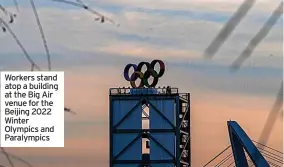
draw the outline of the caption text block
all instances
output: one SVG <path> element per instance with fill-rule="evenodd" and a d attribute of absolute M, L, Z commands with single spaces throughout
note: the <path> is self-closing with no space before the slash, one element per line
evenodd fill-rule
<path fill-rule="evenodd" d="M 64 147 L 64 72 L 1 72 L 1 144 L 0 142 L 1 147 Z"/>

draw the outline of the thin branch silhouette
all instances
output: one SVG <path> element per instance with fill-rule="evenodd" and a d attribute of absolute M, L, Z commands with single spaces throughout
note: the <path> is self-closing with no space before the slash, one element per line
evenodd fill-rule
<path fill-rule="evenodd" d="M 100 16 L 99 18 L 95 18 L 95 21 L 101 21 L 101 23 L 104 23 L 105 21 L 105 16 Z M 86 6 L 84 8 L 88 6 L 81 0 L 77 0 L 75 1 L 83 5 L 84 6 Z"/>
<path fill-rule="evenodd" d="M 33 167 L 33 165 L 32 165 L 27 161 L 21 158 L 20 157 L 7 152 L 5 149 L 6 148 L 1 147 L 2 151 L 2 152 L 5 156 L 9 156 L 10 161 L 12 161 L 12 159 L 13 159 L 17 160 L 21 162 L 27 166 L 29 167 Z M 1 167 L 1 164 L 0 166 Z"/>
<path fill-rule="evenodd" d="M 11 29 L 9 25 L 0 17 L 0 23 L 3 24 L 6 29 L 7 29 L 14 39 L 23 52 L 27 60 L 32 64 L 34 64 L 34 67 L 39 70 L 40 70 L 40 68 L 32 59 L 24 47 L 21 43 L 20 41 Z"/>
<path fill-rule="evenodd" d="M 0 9 L 5 15 L 9 17 L 10 20 L 9 21 L 10 24 L 14 22 L 14 20 L 17 16 L 17 15 L 12 13 L 7 10 L 0 4 Z"/>
<path fill-rule="evenodd" d="M 0 10 L 6 15 L 8 15 L 8 13 L 6 9 L 0 4 Z"/>
<path fill-rule="evenodd" d="M 64 111 L 67 112 L 71 113 L 72 114 L 76 114 L 76 112 L 72 111 L 70 108 L 64 107 Z"/>
<path fill-rule="evenodd" d="M 33 0 L 30 0 L 30 2 L 32 6 L 33 11 L 36 19 L 37 24 L 39 28 L 40 32 L 44 47 L 46 52 L 48 64 L 48 69 L 50 72 L 51 68 L 51 62 L 50 53 L 47 43 L 44 33 L 39 17 L 37 12 L 35 4 Z"/>
<path fill-rule="evenodd" d="M 25 160 L 21 158 L 10 153 L 7 153 L 10 157 L 23 163 L 24 164 L 29 167 L 33 167 L 34 166 Z"/>
<path fill-rule="evenodd" d="M 15 167 L 15 166 L 9 155 L 2 146 L 1 149 L 2 152 L 5 156 L 9 163 L 11 167 Z"/>
<path fill-rule="evenodd" d="M 51 71 L 51 64 L 50 53 L 47 43 L 44 33 L 42 26 L 40 22 L 39 15 L 38 15 L 34 1 L 35 0 L 30 0 L 30 2 L 32 6 L 34 14 L 36 18 L 37 24 L 39 28 L 41 35 L 41 36 L 44 46 L 47 56 L 48 66 L 48 70 Z M 64 111 L 67 112 L 74 114 L 76 113 L 74 112 L 69 108 L 64 107 Z M 32 64 L 31 71 L 34 71 L 34 64 Z M 84 3 L 82 2 L 81 2 L 82 4 Z"/>
<path fill-rule="evenodd" d="M 36 70 L 34 69 L 41 70 L 39 66 L 35 63 L 26 50 L 16 35 L 12 30 L 8 24 L 4 19 L 0 17 L 0 26 L 2 26 L 3 33 L 4 32 L 8 31 L 12 36 L 23 52 L 27 60 L 30 62 L 31 66 L 31 71 L 32 71 Z M 43 29 L 40 22 L 35 5 L 33 0 L 30 0 L 36 19 L 42 38 L 47 55 L 48 62 L 48 66 L 49 72 L 51 69 L 51 63 L 49 51 L 46 40 L 44 34 Z M 8 162 L 11 167 L 15 167 L 15 166 L 11 158 L 17 159 L 29 167 L 33 167 L 30 163 L 19 157 L 8 153 L 6 152 L 5 148 L 1 147 L 0 147 Z M 1 4 L 0 6 L 0 10 L 10 17 L 10 19 L 9 23 L 13 23 L 16 16 L 16 15 L 11 13 L 5 9 Z M 74 112 L 69 108 L 64 107 L 64 111 L 67 112 L 75 114 L 75 112 Z M 18 8 L 18 4 L 16 0 L 14 0 L 17 10 L 19 10 Z M 5 167 L 2 165 L 0 165 L 0 167 Z"/>
<path fill-rule="evenodd" d="M 85 6 L 86 6 L 83 1 L 79 0 L 76 0 L 76 2 L 80 3 Z"/>
<path fill-rule="evenodd" d="M 66 0 L 49 0 L 51 1 L 65 3 L 73 6 L 82 8 L 100 17 L 103 24 L 104 21 L 108 21 L 111 22 L 111 23 L 116 25 L 119 26 L 119 24 L 116 24 L 115 21 L 109 18 L 94 10 L 87 6 L 83 3 L 82 2 L 82 1 L 79 3 L 74 2 Z"/>
<path fill-rule="evenodd" d="M 19 8 L 17 0 L 13 0 L 16 7 L 17 11 L 19 11 Z"/>

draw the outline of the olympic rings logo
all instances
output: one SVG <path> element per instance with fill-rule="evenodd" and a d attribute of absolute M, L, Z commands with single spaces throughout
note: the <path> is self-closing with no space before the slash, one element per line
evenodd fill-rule
<path fill-rule="evenodd" d="M 163 75 L 165 71 L 165 65 L 163 61 L 159 60 L 154 60 L 150 63 L 146 62 L 140 62 L 138 65 L 134 64 L 128 64 L 124 69 L 124 78 L 128 81 L 129 81 L 132 87 L 135 88 L 140 88 L 144 87 L 144 86 L 149 88 L 151 87 L 155 87 L 157 84 L 160 77 L 163 76 Z M 154 66 L 159 62 L 160 70 L 159 72 L 155 71 Z M 132 66 L 134 70 L 130 77 L 129 75 L 129 71 Z M 143 73 L 141 70 L 144 65 L 146 66 L 147 70 Z M 135 82 L 138 78 L 141 80 L 139 85 L 137 86 Z M 148 81 L 151 76 L 153 77 L 153 80 L 151 84 Z"/>

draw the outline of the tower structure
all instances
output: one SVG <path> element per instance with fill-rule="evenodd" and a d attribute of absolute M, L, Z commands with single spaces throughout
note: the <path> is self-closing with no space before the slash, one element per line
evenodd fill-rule
<path fill-rule="evenodd" d="M 162 88 L 146 88 L 141 86 L 145 81 L 141 75 L 137 77 L 141 79 L 140 87 L 135 87 L 132 82 L 133 88 L 111 88 L 109 96 L 110 112 L 110 167 L 190 167 L 190 110 L 190 93 L 179 93 L 177 88 L 166 87 Z M 149 72 L 146 71 L 144 76 L 147 76 Z M 140 73 L 135 68 L 136 74 Z M 134 80 L 133 74 L 131 79 Z"/>

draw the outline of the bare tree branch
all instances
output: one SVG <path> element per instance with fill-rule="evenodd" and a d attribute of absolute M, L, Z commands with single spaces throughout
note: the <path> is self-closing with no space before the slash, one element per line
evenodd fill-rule
<path fill-rule="evenodd" d="M 102 24 L 104 21 L 108 21 L 119 26 L 119 24 L 117 24 L 111 19 L 92 9 L 87 6 L 80 1 L 80 3 L 78 3 L 66 0 L 49 0 L 52 1 L 59 2 L 68 4 L 78 7 L 82 8 L 100 17 L 101 19 Z"/>
<path fill-rule="evenodd" d="M 9 155 L 2 146 L 1 149 L 2 152 L 5 156 L 9 163 L 11 167 L 15 167 L 15 166 Z"/>
<path fill-rule="evenodd" d="M 36 18 L 37 24 L 39 28 L 41 36 L 43 43 L 47 56 L 48 65 L 48 69 L 50 72 L 51 68 L 51 62 L 50 53 L 47 43 L 44 33 L 42 26 L 40 22 L 40 21 L 35 5 L 33 0 L 30 0 L 30 2 L 32 6 L 33 11 Z"/>
<path fill-rule="evenodd" d="M 5 27 L 7 29 L 14 39 L 23 52 L 28 61 L 32 64 L 34 64 L 34 67 L 39 70 L 40 70 L 40 67 L 37 65 L 36 64 L 32 59 L 24 47 L 21 43 L 20 41 L 11 29 L 9 25 L 0 17 L 0 24 L 3 24 Z"/>

